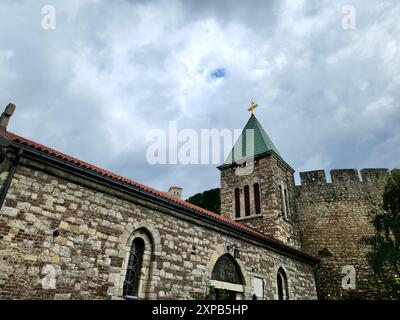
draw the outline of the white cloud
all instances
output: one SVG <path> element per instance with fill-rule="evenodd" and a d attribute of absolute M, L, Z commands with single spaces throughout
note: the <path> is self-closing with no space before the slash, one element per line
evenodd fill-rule
<path fill-rule="evenodd" d="M 292 1 L 253 1 L 245 4 L 229 1 L 162 1 L 127 1 L 76 0 L 55 2 L 57 13 L 57 28 L 53 32 L 41 29 L 41 8 L 47 1 L 2 1 L 0 7 L 0 66 L 0 104 L 5 105 L 11 101 L 17 103 L 17 111 L 10 124 L 10 130 L 158 188 L 165 189 L 172 184 L 181 184 L 188 195 L 219 184 L 219 172 L 212 166 L 150 166 L 145 162 L 146 132 L 154 128 L 167 128 L 169 120 L 178 120 L 178 128 L 241 128 L 247 120 L 247 106 L 252 98 L 259 104 L 257 116 L 287 161 L 297 170 L 309 170 L 369 166 L 392 167 L 398 165 L 400 127 L 399 123 L 400 79 L 399 41 L 400 35 L 400 4 L 396 1 L 353 1 L 357 16 L 356 30 L 344 30 L 341 26 L 341 7 L 348 2 Z M 210 75 L 218 69 L 226 71 L 224 77 L 214 78 Z"/>

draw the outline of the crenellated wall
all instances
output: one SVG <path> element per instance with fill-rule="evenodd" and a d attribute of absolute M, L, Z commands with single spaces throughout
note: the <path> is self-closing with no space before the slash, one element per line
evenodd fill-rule
<path fill-rule="evenodd" d="M 382 298 L 380 287 L 373 278 L 366 259 L 367 248 L 359 243 L 361 238 L 374 232 L 371 222 L 373 214 L 382 200 L 382 195 L 386 180 L 390 173 L 388 169 L 363 169 L 359 172 L 355 169 L 330 170 L 331 183 L 327 182 L 325 171 L 321 170 L 305 172 L 300 172 L 301 185 L 296 187 L 296 204 L 299 221 L 300 233 L 302 248 L 305 252 L 317 256 L 321 259 L 320 267 L 316 273 L 319 297 L 323 299 L 341 298 Z M 343 290 L 341 284 L 342 279 L 345 275 L 341 273 L 343 267 L 349 265 L 354 266 L 356 271 L 356 290 Z"/>
<path fill-rule="evenodd" d="M 324 170 L 319 170 L 304 172 L 300 172 L 301 187 L 310 187 L 318 185 L 324 185 L 329 186 L 333 184 L 338 185 L 342 184 L 351 185 L 355 186 L 361 184 L 365 186 L 369 186 L 373 184 L 379 183 L 377 184 L 385 183 L 385 179 L 390 175 L 389 170 L 385 168 L 368 168 L 364 169 L 361 169 L 360 172 L 356 169 L 336 169 L 330 171 L 330 176 L 333 183 L 327 183 L 326 175 Z"/>

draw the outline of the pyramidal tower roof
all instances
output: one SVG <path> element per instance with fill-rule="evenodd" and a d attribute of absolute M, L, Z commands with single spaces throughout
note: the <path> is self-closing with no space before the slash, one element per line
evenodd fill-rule
<path fill-rule="evenodd" d="M 271 151 L 275 152 L 280 158 L 282 158 L 279 152 L 261 125 L 255 116 L 253 110 L 255 109 L 253 108 L 251 116 L 241 133 L 240 137 L 239 137 L 223 165 L 228 165 L 239 161 L 248 157 L 255 156 Z M 255 138 L 251 139 L 251 135 Z M 251 144 L 251 140 L 255 141 Z"/>

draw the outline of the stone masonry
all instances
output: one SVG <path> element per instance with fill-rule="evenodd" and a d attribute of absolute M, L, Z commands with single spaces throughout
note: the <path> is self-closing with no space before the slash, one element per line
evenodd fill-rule
<path fill-rule="evenodd" d="M 246 175 L 237 175 L 235 172 L 237 166 L 230 166 L 226 168 L 221 168 L 221 213 L 227 217 L 235 219 L 234 207 L 234 188 L 239 187 L 241 195 L 241 200 L 242 212 L 244 212 L 244 203 L 243 190 L 245 185 L 249 185 L 250 195 L 250 209 L 251 215 L 242 217 L 236 220 L 264 233 L 269 234 L 290 246 L 300 248 L 300 241 L 296 213 L 293 206 L 295 198 L 294 170 L 278 157 L 273 152 L 263 157 L 259 158 L 255 158 L 253 173 Z M 287 188 L 289 201 L 288 206 L 288 215 L 286 218 L 282 213 L 279 186 L 284 186 Z M 252 187 L 255 182 L 260 184 L 261 214 L 255 214 L 255 209 L 254 196 Z"/>
<path fill-rule="evenodd" d="M 213 266 L 218 258 L 227 252 L 227 244 L 234 242 L 240 249 L 240 258 L 236 259 L 246 280 L 241 298 L 250 299 L 253 293 L 251 277 L 256 276 L 264 279 L 264 299 L 277 299 L 276 273 L 281 266 L 287 273 L 290 299 L 316 299 L 316 292 L 313 265 L 287 254 L 272 250 L 267 246 L 240 234 L 236 234 L 146 199 L 137 195 L 129 194 L 79 176 L 72 172 L 24 155 L 18 165 L 0 213 L 0 299 L 121 299 L 123 283 L 131 241 L 134 237 L 139 236 L 144 239 L 146 248 L 141 277 L 140 298 L 156 299 L 190 299 L 196 297 L 203 297 L 207 290 Z M 3 162 L 0 176 L 2 182 L 7 175 L 8 162 Z"/>
<path fill-rule="evenodd" d="M 347 170 L 331 170 L 332 183 L 327 183 L 324 170 L 300 173 L 301 186 L 297 186 L 296 202 L 303 250 L 320 258 L 320 265 L 316 273 L 318 288 L 319 298 L 324 299 L 352 298 L 357 299 L 381 299 L 385 297 L 379 284 L 375 281 L 367 262 L 366 255 L 369 249 L 360 243 L 361 237 L 373 234 L 374 230 L 371 221 L 382 200 L 382 196 L 386 179 L 389 175 L 389 169 L 361 169 L 361 181 L 357 170 L 349 169 Z M 342 274 L 342 268 L 349 265 L 354 266 L 356 273 L 356 290 L 342 290 L 341 281 L 345 274 Z"/>

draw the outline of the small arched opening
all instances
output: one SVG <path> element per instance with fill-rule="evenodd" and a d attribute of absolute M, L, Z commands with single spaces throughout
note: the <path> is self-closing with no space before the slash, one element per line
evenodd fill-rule
<path fill-rule="evenodd" d="M 282 267 L 278 269 L 277 276 L 277 286 L 278 300 L 289 300 L 289 297 L 288 282 L 286 273 Z"/>
<path fill-rule="evenodd" d="M 122 280 L 119 291 L 123 298 L 130 300 L 141 299 L 146 299 L 148 296 L 148 284 L 152 261 L 153 249 L 153 243 L 151 235 L 145 228 L 136 229 L 129 238 L 125 251 L 125 255 L 120 281 Z"/>

